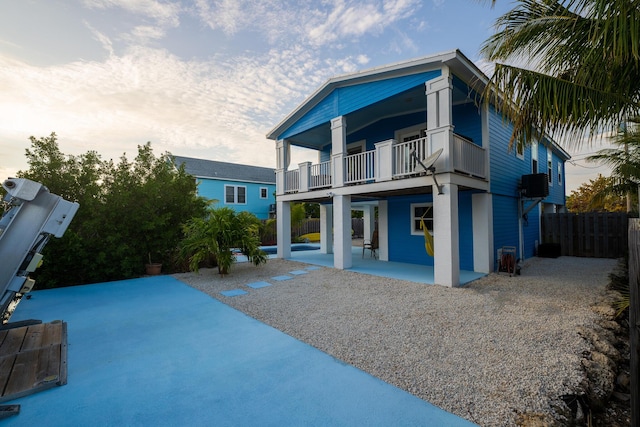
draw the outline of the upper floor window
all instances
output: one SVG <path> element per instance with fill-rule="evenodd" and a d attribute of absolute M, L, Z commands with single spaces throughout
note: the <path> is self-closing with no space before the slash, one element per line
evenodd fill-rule
<path fill-rule="evenodd" d="M 264 187 L 260 187 L 260 198 L 263 199 L 267 199 L 268 197 L 268 188 Z"/>
<path fill-rule="evenodd" d="M 225 204 L 246 204 L 246 186 L 241 186 L 225 185 Z"/>
<path fill-rule="evenodd" d="M 531 165 L 531 173 L 536 174 L 538 173 L 538 143 L 534 141 L 531 146 L 531 156 L 532 160 Z"/>
<path fill-rule="evenodd" d="M 422 204 L 411 204 L 411 216 L 412 220 L 411 229 L 411 235 L 424 235 L 423 231 L 421 227 L 421 222 L 423 222 L 429 232 L 429 233 L 433 235 L 433 208 L 432 203 L 426 203 Z"/>
<path fill-rule="evenodd" d="M 517 141 L 516 144 L 516 156 L 521 159 L 524 159 L 524 155 L 525 147 L 524 143 L 521 141 Z"/>
<path fill-rule="evenodd" d="M 562 185 L 562 166 L 560 162 L 559 161 L 557 166 L 558 170 L 558 184 L 561 185 Z"/>
<path fill-rule="evenodd" d="M 553 185 L 553 177 L 552 158 L 552 154 L 550 149 L 548 153 L 547 168 L 547 172 L 548 182 L 550 186 Z"/>

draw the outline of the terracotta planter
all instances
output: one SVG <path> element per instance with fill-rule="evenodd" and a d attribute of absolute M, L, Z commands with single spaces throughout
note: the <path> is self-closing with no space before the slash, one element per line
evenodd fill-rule
<path fill-rule="evenodd" d="M 146 272 L 147 275 L 157 275 L 161 274 L 161 270 L 162 264 L 160 263 L 151 263 L 149 264 L 145 264 Z"/>

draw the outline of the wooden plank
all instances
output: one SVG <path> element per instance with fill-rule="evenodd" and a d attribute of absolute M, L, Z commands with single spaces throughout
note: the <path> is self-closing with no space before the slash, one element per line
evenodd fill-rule
<path fill-rule="evenodd" d="M 40 350 L 37 367 L 37 371 L 35 374 L 35 384 L 51 383 L 52 382 L 57 384 L 60 379 L 61 346 L 62 345 L 52 345 Z"/>
<path fill-rule="evenodd" d="M 10 355 L 6 356 L 0 358 L 0 396 L 4 396 L 4 391 L 11 375 L 11 374 L 16 357 L 15 353 Z"/>
<path fill-rule="evenodd" d="M 37 364 L 40 350 L 31 350 L 17 354 L 15 362 L 11 374 L 2 397 L 6 396 L 15 395 L 21 392 L 32 389 L 35 384 L 35 377 Z"/>
<path fill-rule="evenodd" d="M 43 346 L 52 345 L 57 345 L 61 343 L 62 337 L 63 325 L 67 325 L 63 322 L 56 321 L 46 324 L 45 326 L 42 343 Z"/>
<path fill-rule="evenodd" d="M 21 347 L 21 351 L 27 351 L 40 348 L 42 343 L 43 333 L 45 328 L 45 324 L 38 324 L 27 327 L 27 329 L 23 343 Z"/>
<path fill-rule="evenodd" d="M 630 296 L 629 321 L 630 344 L 631 396 L 631 426 L 640 426 L 640 220 L 634 219 L 629 222 L 628 236 L 629 248 L 629 274 Z"/>
<path fill-rule="evenodd" d="M 0 355 L 6 355 L 13 354 L 19 352 L 23 342 L 25 335 L 27 331 L 27 328 L 10 329 L 0 349 Z"/>

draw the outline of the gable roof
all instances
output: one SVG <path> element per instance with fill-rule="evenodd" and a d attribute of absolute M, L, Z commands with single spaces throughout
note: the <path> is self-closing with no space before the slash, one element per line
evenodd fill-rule
<path fill-rule="evenodd" d="M 479 91 L 488 81 L 488 77 L 471 61 L 457 49 L 446 52 L 383 66 L 376 67 L 366 70 L 334 77 L 329 79 L 268 133 L 266 138 L 274 140 L 279 138 L 290 128 L 306 114 L 328 97 L 337 89 L 397 78 L 410 76 L 441 69 L 443 65 L 447 66 L 456 74 Z"/>
<path fill-rule="evenodd" d="M 186 172 L 198 178 L 219 179 L 238 181 L 251 182 L 270 184 L 275 184 L 275 169 L 271 168 L 262 167 L 224 162 L 201 159 L 179 156 L 174 156 L 174 162 L 177 167 L 183 164 Z"/>

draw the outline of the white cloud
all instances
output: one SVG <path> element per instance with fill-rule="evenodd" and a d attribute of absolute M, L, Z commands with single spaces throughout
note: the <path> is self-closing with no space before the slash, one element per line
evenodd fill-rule
<path fill-rule="evenodd" d="M 180 4 L 176 2 L 164 2 L 153 0 L 82 0 L 85 6 L 91 8 L 105 9 L 116 8 L 120 8 L 126 11 L 147 17 L 157 21 L 161 26 L 175 27 L 179 25 L 179 14 L 181 10 Z"/>

